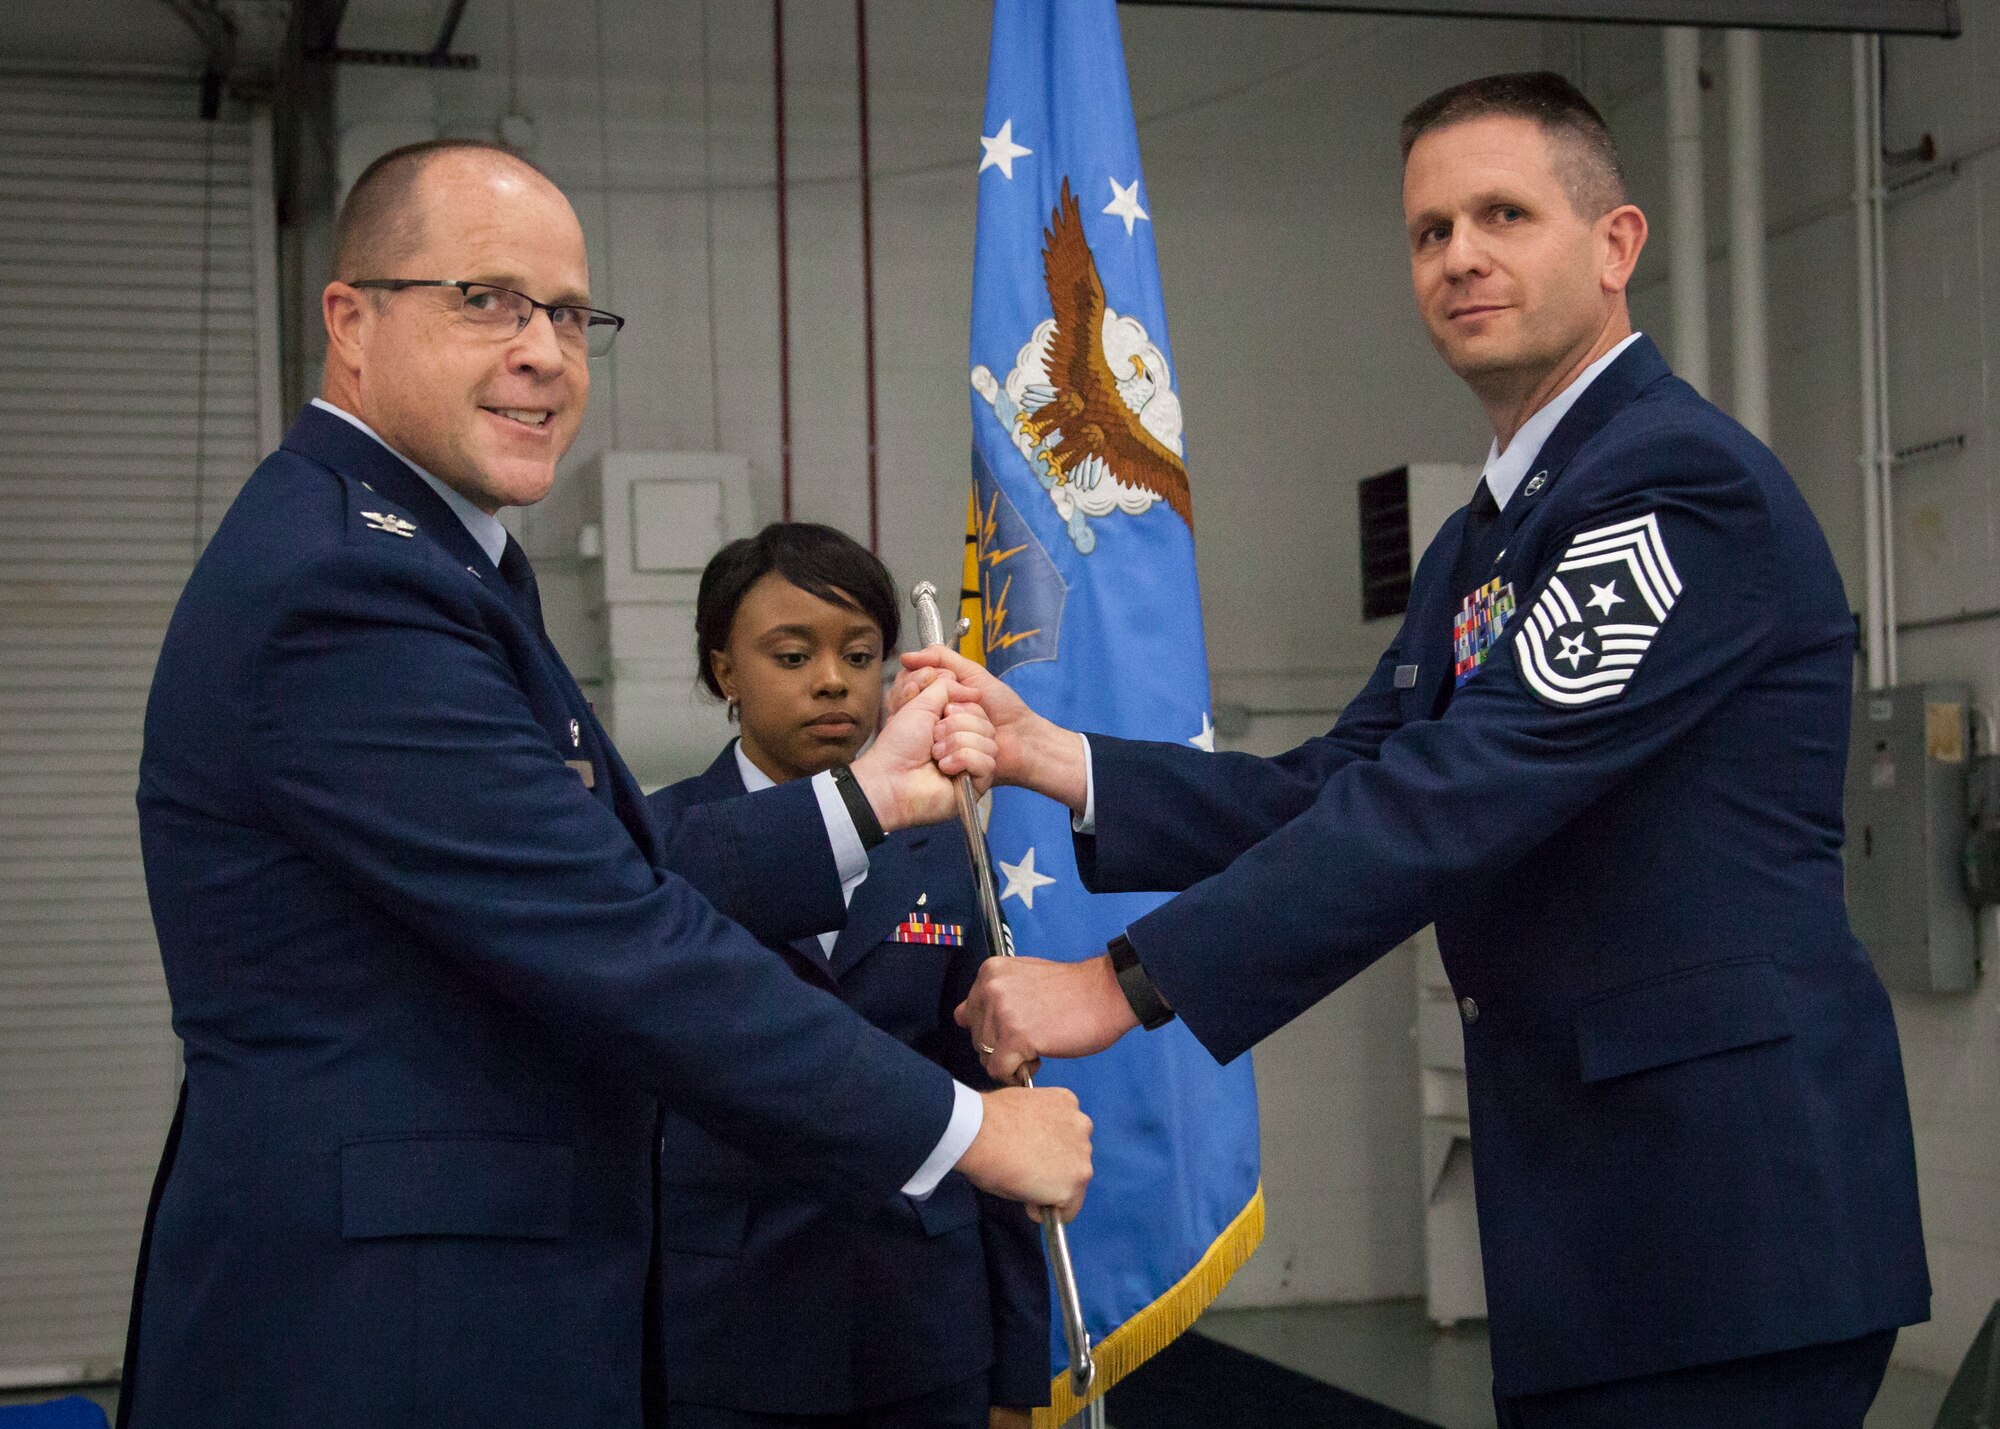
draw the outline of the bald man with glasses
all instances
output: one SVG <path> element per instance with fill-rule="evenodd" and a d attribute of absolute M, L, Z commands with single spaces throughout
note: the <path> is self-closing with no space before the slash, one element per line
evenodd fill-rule
<path fill-rule="evenodd" d="M 343 210 L 322 311 L 329 338 L 324 389 L 234 502 L 193 572 L 166 637 L 149 701 L 138 795 L 145 869 L 187 1074 L 147 1218 L 127 1349 L 120 1424 L 215 1429 L 422 1424 L 635 1426 L 653 1421 L 643 1393 L 658 1114 L 664 1104 L 793 1178 L 859 1206 L 928 1193 L 953 1166 L 986 1190 L 1073 1216 L 1090 1175 L 1089 1124 L 1066 1091 L 1009 1089 L 979 1095 L 797 976 L 764 946 L 842 924 L 843 890 L 888 830 L 951 816 L 954 773 L 991 776 L 991 726 L 949 688 L 901 713 L 851 766 L 659 824 L 544 632 L 533 572 L 496 513 L 543 498 L 584 416 L 591 356 L 607 349 L 623 320 L 591 306 L 583 236 L 567 200 L 532 166 L 493 146 L 451 141 L 386 154 L 359 179 Z"/>

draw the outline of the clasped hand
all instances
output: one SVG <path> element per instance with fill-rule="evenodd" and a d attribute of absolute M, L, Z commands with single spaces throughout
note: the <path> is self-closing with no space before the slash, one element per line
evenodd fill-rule
<path fill-rule="evenodd" d="M 956 1010 L 956 1021 L 969 1030 L 990 1076 L 1006 1084 L 1034 1074 L 1041 1057 L 1082 1057 L 1105 1049 L 1137 1024 L 1106 955 L 1075 963 L 1052 962 L 1029 957 L 991 958 L 983 966 L 968 999 Z M 1081 815 L 1088 795 L 1082 738 L 1035 713 L 1011 688 L 977 664 L 939 646 L 904 654 L 904 670 L 889 694 L 889 707 L 899 711 L 932 697 L 938 684 L 950 684 L 955 702 L 975 701 L 983 710 L 992 731 L 993 782 L 1031 789 L 1054 799 Z"/>
<path fill-rule="evenodd" d="M 1105 954 L 1073 964 L 1028 957 L 990 958 L 982 965 L 968 998 L 955 1010 L 955 1021 L 970 1032 L 988 1074 L 1004 1084 L 1035 1073 L 1042 1056 L 1077 1058 L 1103 1051 L 1138 1024 Z"/>
<path fill-rule="evenodd" d="M 956 776 L 970 775 L 977 793 L 983 794 L 994 780 L 996 745 L 993 727 L 981 705 L 949 677 L 928 682 L 925 688 L 892 705 L 892 714 L 868 750 L 853 762 L 852 772 L 885 830 L 940 823 L 956 816 Z"/>
<path fill-rule="evenodd" d="M 890 690 L 886 703 L 893 716 L 931 692 L 939 682 L 950 686 L 955 705 L 970 702 L 980 707 L 989 723 L 992 782 L 1026 788 L 1051 798 L 1082 815 L 1088 789 L 1082 738 L 1034 712 L 1013 689 L 979 665 L 940 645 L 902 654 L 903 671 Z"/>

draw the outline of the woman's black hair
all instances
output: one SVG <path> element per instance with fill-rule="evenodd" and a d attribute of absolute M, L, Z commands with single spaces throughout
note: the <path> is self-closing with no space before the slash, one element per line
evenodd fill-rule
<path fill-rule="evenodd" d="M 702 683 L 718 698 L 726 698 L 712 668 L 711 653 L 725 648 L 738 608 L 751 586 L 773 570 L 792 584 L 818 598 L 859 612 L 880 627 L 885 655 L 894 650 L 900 629 L 899 605 L 890 573 L 880 559 L 845 533 L 826 525 L 804 522 L 772 523 L 754 536 L 733 541 L 717 552 L 703 571 L 696 601 L 696 635 L 698 666 Z"/>

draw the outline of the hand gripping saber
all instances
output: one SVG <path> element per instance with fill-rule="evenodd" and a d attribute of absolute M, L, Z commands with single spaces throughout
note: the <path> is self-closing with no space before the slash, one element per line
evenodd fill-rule
<path fill-rule="evenodd" d="M 1069 1373 L 1072 1393 L 1080 1399 L 1094 1382 L 1095 1365 L 1081 1307 L 1065 1229 L 1053 1208 L 1044 1208 L 1041 1229 L 1056 1288 L 1070 1360 Z M 1014 952 L 999 909 L 989 855 L 979 816 L 971 775 L 962 773 L 956 780 L 958 810 L 967 845 L 988 947 L 992 954 L 1011 957 Z M 912 588 L 911 601 L 917 612 L 920 638 L 924 646 L 943 646 L 946 642 L 934 584 L 924 580 Z M 1019 1084 L 1032 1087 L 1032 1079 L 1023 1075 Z"/>

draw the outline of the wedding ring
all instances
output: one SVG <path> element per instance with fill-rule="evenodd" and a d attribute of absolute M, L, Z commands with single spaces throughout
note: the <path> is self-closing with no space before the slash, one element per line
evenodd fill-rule
<path fill-rule="evenodd" d="M 981 1043 L 975 1043 L 977 1050 L 983 1055 L 990 1056 L 995 1054 L 996 1049 L 992 1046 Z"/>

